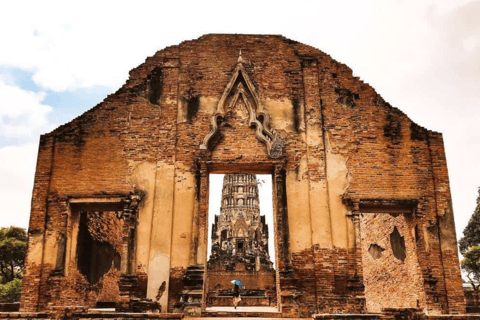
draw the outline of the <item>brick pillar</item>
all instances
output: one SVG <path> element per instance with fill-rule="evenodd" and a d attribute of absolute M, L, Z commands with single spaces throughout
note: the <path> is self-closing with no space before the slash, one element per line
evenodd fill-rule
<path fill-rule="evenodd" d="M 155 179 L 154 204 L 152 218 L 149 257 L 147 293 L 147 298 L 155 299 L 160 289 L 164 287 L 164 293 L 159 300 L 162 310 L 168 310 L 168 303 L 172 245 L 172 225 L 174 213 L 175 174 L 176 141 L 172 143 L 171 137 L 177 137 L 178 95 L 179 59 L 175 58 L 164 58 L 162 66 L 162 89 L 159 101 L 161 108 L 160 112 L 162 117 L 161 130 L 165 132 L 165 143 L 164 155 L 158 155 L 155 172 Z"/>
<path fill-rule="evenodd" d="M 279 263 L 278 269 L 283 270 L 291 265 L 289 247 L 289 231 L 287 214 L 286 210 L 287 210 L 284 184 L 286 183 L 282 166 L 276 166 L 275 168 L 273 185 L 275 198 L 273 202 L 274 212 L 276 213 L 274 226 L 275 240 L 278 243 L 275 247 L 278 252 L 276 252 L 277 260 Z"/>
<path fill-rule="evenodd" d="M 206 261 L 205 257 L 208 241 L 208 217 L 209 195 L 209 173 L 208 168 L 205 162 L 201 162 L 200 165 L 199 171 L 200 176 L 198 188 L 200 189 L 198 193 L 200 195 L 200 199 L 196 199 L 198 204 L 194 213 L 194 217 L 192 235 L 192 261 L 191 265 L 203 265 L 205 270 L 203 283 L 206 283 L 205 278 L 207 274 Z M 208 289 L 206 285 L 203 285 L 203 297 L 205 297 Z M 206 299 L 202 299 L 202 310 L 206 310 Z M 204 259 L 200 261 L 199 250 L 204 250 L 201 255 Z"/>
<path fill-rule="evenodd" d="M 359 201 L 354 201 L 351 219 L 353 223 L 354 231 L 354 245 L 355 267 L 355 274 L 359 277 L 359 281 L 363 284 L 363 270 L 362 251 L 360 223 L 360 216 Z M 362 293 L 364 295 L 364 289 Z"/>
<path fill-rule="evenodd" d="M 27 312 L 33 312 L 38 311 L 40 295 L 39 290 L 42 274 L 43 260 L 43 249 L 45 244 L 46 218 L 48 204 L 47 202 L 54 156 L 54 151 L 55 139 L 53 136 L 41 135 L 32 198 L 30 221 L 28 233 L 28 248 L 25 263 L 20 310 Z"/>
<path fill-rule="evenodd" d="M 200 207 L 196 232 L 198 236 L 197 245 L 195 249 L 196 253 L 195 265 L 204 265 L 206 261 L 207 248 L 208 240 L 208 227 L 209 193 L 209 172 L 206 164 L 202 162 L 200 170 L 200 189 Z"/>
<path fill-rule="evenodd" d="M 434 179 L 435 197 L 438 231 L 443 271 L 445 289 L 447 300 L 447 312 L 453 314 L 465 313 L 465 303 L 460 271 L 454 219 L 452 206 L 447 167 L 442 135 L 434 132 L 429 132 L 429 138 L 428 140 Z"/>

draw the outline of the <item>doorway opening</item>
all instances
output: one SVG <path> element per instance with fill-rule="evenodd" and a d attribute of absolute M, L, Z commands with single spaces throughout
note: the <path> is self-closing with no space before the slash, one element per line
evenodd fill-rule
<path fill-rule="evenodd" d="M 277 292 L 275 262 L 274 206 L 273 201 L 272 175 L 265 174 L 234 173 L 230 174 L 209 174 L 209 183 L 208 244 L 205 282 L 206 304 L 207 310 L 216 310 L 220 311 L 233 309 L 233 296 L 236 289 L 233 281 L 238 281 L 241 300 L 238 304 L 238 310 L 243 311 L 254 310 L 261 306 L 263 310 L 268 309 L 273 312 L 277 312 Z"/>

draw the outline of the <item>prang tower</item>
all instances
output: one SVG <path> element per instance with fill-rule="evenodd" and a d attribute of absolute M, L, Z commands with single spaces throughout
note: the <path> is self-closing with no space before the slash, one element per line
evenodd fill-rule
<path fill-rule="evenodd" d="M 212 229 L 212 249 L 210 258 L 208 262 L 208 268 L 217 270 L 256 271 L 273 269 L 273 264 L 270 259 L 268 248 L 268 227 L 265 221 L 265 216 L 260 216 L 258 187 L 256 176 L 252 174 L 226 174 L 223 181 L 222 196 L 220 214 L 215 216 L 215 220 Z"/>

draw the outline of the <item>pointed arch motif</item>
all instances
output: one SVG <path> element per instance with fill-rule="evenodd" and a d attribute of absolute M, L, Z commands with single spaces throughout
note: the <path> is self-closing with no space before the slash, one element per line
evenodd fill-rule
<path fill-rule="evenodd" d="M 242 218 L 237 220 L 234 226 L 234 233 L 236 237 L 245 237 L 247 234 L 247 225 L 244 219 Z"/>
<path fill-rule="evenodd" d="M 269 115 L 263 107 L 254 86 L 247 73 L 244 66 L 244 61 L 240 52 L 238 60 L 234 73 L 225 90 L 217 106 L 217 111 L 213 114 L 211 124 L 211 130 L 206 136 L 199 148 L 207 150 L 210 140 L 220 131 L 220 126 L 224 119 L 227 111 L 234 107 L 238 101 L 242 101 L 248 110 L 249 116 L 248 122 L 250 127 L 256 127 L 256 138 L 266 145 L 268 153 L 271 158 L 278 158 L 282 156 L 285 139 L 279 136 L 277 132 L 270 128 Z"/>

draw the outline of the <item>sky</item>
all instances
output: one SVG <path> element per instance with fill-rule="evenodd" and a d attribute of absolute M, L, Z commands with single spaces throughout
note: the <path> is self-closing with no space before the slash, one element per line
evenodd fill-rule
<path fill-rule="evenodd" d="M 355 75 L 374 87 L 387 102 L 403 111 L 416 123 L 431 130 L 443 132 L 458 236 L 461 234 L 476 205 L 480 176 L 478 161 L 480 157 L 480 29 L 480 1 L 457 0 L 365 1 L 236 1 L 231 5 L 225 1 L 139 1 L 126 4 L 120 1 L 30 1 L 4 1 L 0 3 L 0 201 L 0 227 L 14 225 L 27 228 L 39 136 L 71 120 L 94 106 L 125 83 L 129 71 L 163 48 L 210 33 L 279 34 L 322 50 L 353 69 Z"/>

